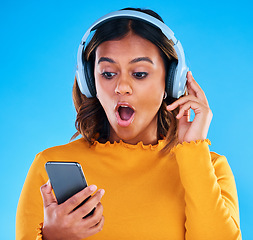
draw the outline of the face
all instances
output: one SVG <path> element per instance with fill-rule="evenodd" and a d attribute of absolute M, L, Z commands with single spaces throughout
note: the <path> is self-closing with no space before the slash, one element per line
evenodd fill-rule
<path fill-rule="evenodd" d="M 96 51 L 95 66 L 94 72 L 97 96 L 105 112 L 110 124 L 110 142 L 122 140 L 127 143 L 135 144 L 141 141 L 145 144 L 157 144 L 157 113 L 162 103 L 165 89 L 165 70 L 164 63 L 159 51 L 158 47 L 149 41 L 131 33 L 122 39 L 117 41 L 106 41 L 99 45 Z"/>

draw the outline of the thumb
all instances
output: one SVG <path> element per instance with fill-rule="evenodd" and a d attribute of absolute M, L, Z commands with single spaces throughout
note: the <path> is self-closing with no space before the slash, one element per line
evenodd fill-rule
<path fill-rule="evenodd" d="M 45 208 L 52 204 L 56 203 L 57 205 L 57 201 L 52 191 L 52 187 L 50 182 L 48 179 L 48 182 L 46 184 L 42 185 L 40 189 L 43 200 L 44 206 Z"/>

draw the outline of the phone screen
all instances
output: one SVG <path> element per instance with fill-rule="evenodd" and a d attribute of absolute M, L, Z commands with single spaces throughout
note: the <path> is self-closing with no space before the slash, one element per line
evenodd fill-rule
<path fill-rule="evenodd" d="M 81 167 L 79 163 L 75 162 L 47 162 L 45 166 L 53 189 L 58 202 L 58 204 L 60 204 L 66 201 L 66 200 L 74 195 L 86 187 L 87 187 L 87 183 L 85 178 Z"/>
<path fill-rule="evenodd" d="M 66 200 L 85 188 L 87 187 L 87 182 L 86 180 L 80 164 L 76 162 L 47 162 L 45 165 L 46 170 L 56 197 L 58 204 L 60 204 L 66 201 Z M 87 198 L 72 211 L 74 211 L 75 210 L 85 203 L 90 197 L 90 196 Z M 90 213 L 83 217 L 84 218 L 89 216 L 93 214 L 95 210 L 95 207 Z"/>

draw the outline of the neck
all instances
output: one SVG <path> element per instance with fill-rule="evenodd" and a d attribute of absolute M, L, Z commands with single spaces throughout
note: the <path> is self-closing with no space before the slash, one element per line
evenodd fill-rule
<path fill-rule="evenodd" d="M 112 144 L 114 142 L 118 142 L 121 140 L 126 143 L 130 144 L 135 145 L 139 142 L 143 142 L 144 145 L 150 145 L 148 144 L 155 145 L 158 143 L 157 128 L 156 128 L 152 131 L 145 132 L 133 137 L 126 137 L 118 135 L 113 129 L 114 128 L 110 127 L 110 135 L 109 140 Z"/>

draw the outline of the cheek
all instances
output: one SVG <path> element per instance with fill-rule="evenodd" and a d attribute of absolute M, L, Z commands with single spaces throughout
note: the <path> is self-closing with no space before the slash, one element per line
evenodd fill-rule
<path fill-rule="evenodd" d="M 151 98 L 147 98 L 147 100 L 145 106 L 146 110 L 148 114 L 152 114 L 154 116 L 158 111 L 162 103 L 163 98 L 162 97 L 158 95 L 159 96 L 154 96 Z"/>
<path fill-rule="evenodd" d="M 111 103 L 112 105 L 112 86 L 109 85 L 111 84 L 106 84 L 102 81 L 97 80 L 96 82 L 95 80 L 96 85 L 97 97 L 100 103 L 105 111 L 107 116 L 110 112 L 112 108 Z"/>
<path fill-rule="evenodd" d="M 153 87 L 149 87 L 145 94 L 142 96 L 139 107 L 145 112 L 145 115 L 153 118 L 157 113 L 162 103 L 164 94 L 164 90 L 163 87 L 151 86 Z"/>
<path fill-rule="evenodd" d="M 102 77 L 100 76 L 95 76 L 95 85 L 97 93 L 97 97 L 102 100 L 104 99 L 102 98 L 108 98 L 111 91 L 111 85 L 107 83 L 107 82 L 100 79 Z"/>
<path fill-rule="evenodd" d="M 165 82 L 164 77 L 161 77 L 157 78 L 158 81 L 152 83 L 149 87 L 147 91 L 150 97 L 149 96 L 150 102 L 151 100 L 153 104 L 151 105 L 155 106 L 159 105 L 160 106 L 162 102 L 164 96 L 165 90 Z"/>

